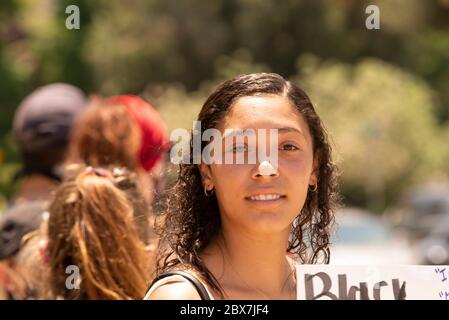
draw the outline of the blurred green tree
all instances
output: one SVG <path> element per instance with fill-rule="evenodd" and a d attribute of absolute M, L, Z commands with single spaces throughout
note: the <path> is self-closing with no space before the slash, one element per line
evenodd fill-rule
<path fill-rule="evenodd" d="M 394 105 L 400 104 L 391 94 L 397 89 L 364 86 L 377 82 L 401 87 L 396 90 L 413 105 L 428 98 L 432 107 L 425 114 L 422 123 L 423 137 L 417 133 L 417 139 L 440 133 L 440 128 L 449 126 L 449 4 L 446 0 L 423 1 L 419 0 L 263 0 L 140 0 L 118 1 L 96 0 L 2 0 L 0 6 L 0 151 L 3 155 L 0 170 L 0 193 L 11 195 L 10 179 L 19 161 L 10 132 L 13 113 L 22 98 L 38 86 L 49 82 L 62 81 L 77 85 L 86 91 L 105 95 L 121 93 L 143 94 L 166 114 L 170 127 L 181 126 L 192 119 L 202 100 L 216 83 L 239 73 L 261 71 L 274 71 L 286 77 L 296 76 L 296 57 L 308 53 L 319 59 L 317 73 L 326 72 L 325 83 L 337 88 L 351 86 L 349 97 L 383 96 Z M 409 176 L 424 176 L 427 168 L 439 167 L 432 156 L 418 154 L 416 145 L 406 140 L 398 153 L 404 148 L 412 160 L 395 160 L 413 173 Z M 399 192 L 401 184 L 383 182 L 372 182 L 374 190 L 383 190 L 382 184 L 388 183 L 389 192 L 372 191 L 378 199 L 372 203 L 389 203 L 391 197 Z M 369 3 L 380 7 L 380 30 L 367 30 L 365 26 L 365 8 Z M 76 4 L 80 9 L 81 30 L 65 29 L 66 5 Z M 358 129 L 365 139 L 375 147 L 379 130 L 377 122 Z M 366 189 L 355 188 L 345 193 L 356 199 L 366 201 Z M 409 179 L 399 179 L 400 174 L 405 175 L 402 169 L 394 172 L 395 182 L 412 183 Z M 303 64 L 299 79 L 312 81 L 313 76 L 306 76 L 303 69 L 312 67 Z M 395 108 L 382 111 L 400 122 Z M 354 166 L 353 179 L 365 179 L 361 172 L 356 174 Z M 411 169 L 413 161 L 418 164 L 420 174 Z M 404 114 L 404 118 L 420 118 L 413 110 L 412 115 Z M 345 184 L 346 190 L 363 182 Z M 389 121 L 383 120 L 388 129 L 395 127 Z M 372 71 L 376 66 L 382 71 L 378 74 Z M 317 95 L 319 100 L 325 99 L 324 93 Z M 366 56 L 380 60 L 365 60 Z M 405 107 L 397 112 L 408 112 Z"/>
<path fill-rule="evenodd" d="M 410 184 L 423 182 L 443 173 L 445 167 L 444 160 L 447 147 L 446 142 L 443 138 L 434 113 L 435 105 L 434 92 L 423 80 L 399 68 L 377 59 L 367 58 L 354 65 L 333 61 L 322 61 L 312 55 L 303 55 L 298 60 L 298 75 L 292 78 L 309 93 L 319 113 L 328 127 L 331 136 L 334 140 L 337 159 L 341 167 L 343 193 L 348 203 L 364 206 L 379 212 L 396 199 L 401 191 Z"/>

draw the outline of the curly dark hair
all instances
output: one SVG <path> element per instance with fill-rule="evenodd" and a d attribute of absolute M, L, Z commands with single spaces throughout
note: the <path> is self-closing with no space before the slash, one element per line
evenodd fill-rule
<path fill-rule="evenodd" d="M 217 280 L 205 266 L 200 255 L 220 230 L 221 224 L 218 204 L 215 195 L 208 197 L 203 193 L 203 186 L 198 165 L 193 164 L 193 134 L 200 134 L 209 128 L 216 128 L 238 98 L 257 95 L 272 94 L 287 97 L 306 120 L 313 138 L 313 147 L 314 155 L 319 157 L 318 184 L 316 192 L 309 190 L 304 207 L 294 221 L 287 252 L 296 256 L 301 263 L 328 263 L 330 258 L 329 244 L 331 231 L 334 220 L 334 212 L 340 201 L 337 189 L 337 169 L 331 158 L 331 150 L 326 131 L 309 98 L 304 91 L 277 74 L 271 73 L 258 73 L 239 76 L 223 83 L 208 97 L 198 116 L 198 121 L 201 121 L 201 132 L 193 132 L 190 147 L 190 164 L 184 163 L 180 164 L 177 182 L 169 192 L 166 210 L 156 226 L 161 237 L 157 262 L 157 274 L 173 269 L 188 268 L 195 270 L 209 286 L 223 295 L 223 291 Z M 208 141 L 201 144 L 201 151 L 207 145 Z"/>

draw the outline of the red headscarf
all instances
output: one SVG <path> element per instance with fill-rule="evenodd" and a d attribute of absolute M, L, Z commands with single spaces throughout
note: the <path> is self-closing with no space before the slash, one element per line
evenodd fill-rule
<path fill-rule="evenodd" d="M 163 152 L 169 148 L 169 141 L 166 135 L 166 128 L 164 123 L 158 112 L 149 104 L 137 96 L 129 95 L 121 95 L 119 96 L 113 96 L 107 99 L 108 102 L 121 104 L 125 107 L 140 129 L 141 133 L 142 141 L 139 153 L 139 158 L 141 166 L 147 171 L 150 171 L 160 158 Z"/>

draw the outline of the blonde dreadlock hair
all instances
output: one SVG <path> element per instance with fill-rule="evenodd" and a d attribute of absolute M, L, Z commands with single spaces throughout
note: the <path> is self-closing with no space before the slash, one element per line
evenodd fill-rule
<path fill-rule="evenodd" d="M 49 208 L 48 233 L 48 254 L 50 269 L 50 286 L 54 296 L 66 299 L 142 299 L 151 277 L 151 259 L 145 246 L 148 240 L 148 215 L 144 214 L 145 202 L 137 190 L 135 175 L 126 169 L 104 170 L 89 167 L 65 182 L 59 187 Z M 67 289 L 66 284 L 66 267 L 76 265 L 79 269 L 78 289 Z"/>

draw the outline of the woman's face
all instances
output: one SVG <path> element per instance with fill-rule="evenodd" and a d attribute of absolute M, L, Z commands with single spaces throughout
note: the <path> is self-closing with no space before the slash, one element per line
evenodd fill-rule
<path fill-rule="evenodd" d="M 270 233 L 282 231 L 289 233 L 292 222 L 300 212 L 305 202 L 309 185 L 316 185 L 316 175 L 314 171 L 318 163 L 314 160 L 312 139 L 308 126 L 303 117 L 286 97 L 275 95 L 259 95 L 239 98 L 234 104 L 227 115 L 221 122 L 218 128 L 223 136 L 226 129 L 254 129 L 256 133 L 260 129 L 265 129 L 269 134 L 269 129 L 278 129 L 278 166 L 276 174 L 268 175 L 261 175 L 259 169 L 260 161 L 250 164 L 224 164 L 199 165 L 203 180 L 208 189 L 214 188 L 218 202 L 222 221 L 224 225 L 265 233 Z M 245 139 L 243 144 L 234 142 L 228 143 L 223 142 L 223 153 L 254 152 L 255 148 L 261 148 L 260 140 L 256 138 L 256 145 L 250 145 L 250 139 Z M 267 141 L 270 141 L 267 133 Z"/>

